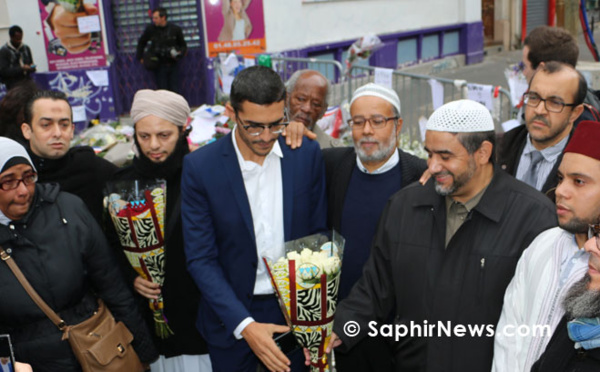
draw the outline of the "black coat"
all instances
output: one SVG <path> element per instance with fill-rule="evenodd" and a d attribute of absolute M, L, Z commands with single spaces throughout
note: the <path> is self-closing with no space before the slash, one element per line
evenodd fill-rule
<path fill-rule="evenodd" d="M 69 192 L 81 198 L 98 223 L 102 223 L 103 203 L 103 190 L 104 184 L 118 168 L 112 163 L 102 158 L 97 156 L 91 147 L 85 146 L 71 148 L 61 159 L 50 159 L 42 158 L 34 154 L 28 146 L 26 147 L 38 173 L 38 183 L 58 183 L 62 191 Z"/>
<path fill-rule="evenodd" d="M 185 136 L 177 150 L 162 166 L 155 166 L 144 157 L 135 157 L 133 165 L 119 170 L 114 176 L 113 180 L 153 180 L 157 178 L 165 179 L 167 183 L 167 197 L 165 227 L 165 278 L 162 289 L 165 315 L 174 334 L 166 339 L 153 338 L 161 354 L 170 357 L 186 354 L 191 355 L 208 354 L 205 342 L 196 328 L 195 323 L 197 317 L 200 295 L 198 289 L 187 270 L 184 249 L 181 212 L 180 188 L 183 156 L 188 152 L 184 147 Z M 135 292 L 140 307 L 149 325 L 153 327 L 154 323 L 151 312 L 148 306 L 148 300 Z M 121 263 L 131 286 L 138 275 L 126 259 L 122 259 Z M 116 238 L 110 238 L 122 258 L 126 258 Z"/>
<path fill-rule="evenodd" d="M 334 229 L 344 235 L 341 227 L 346 193 L 357 165 L 355 147 L 339 147 L 323 149 L 323 154 L 326 170 L 328 205 L 328 228 Z M 363 341 L 348 353 L 336 353 L 338 371 L 351 371 L 355 370 L 368 371 L 372 370 L 389 371 L 393 360 L 390 347 L 385 339 L 376 338 Z M 396 186 L 398 190 L 418 180 L 427 167 L 426 161 L 398 149 L 401 174 L 401 181 Z M 348 257 L 344 256 L 343 266 L 349 263 Z M 350 278 L 342 276 L 342 283 Z M 368 241 L 372 240 L 373 236 L 367 236 Z M 371 246 L 363 247 L 368 250 Z M 355 284 L 351 283 L 344 288 L 349 288 L 350 284 Z M 361 259 L 360 264 L 364 264 Z M 377 189 L 372 191 L 376 193 Z"/>
<path fill-rule="evenodd" d="M 147 44 L 150 40 L 151 44 L 149 47 L 148 52 L 159 58 L 160 62 L 170 64 L 174 63 L 186 54 L 187 50 L 187 45 L 180 27 L 170 22 L 169 21 L 165 27 L 159 27 L 152 24 L 148 25 L 138 41 L 136 52 L 136 58 L 139 60 L 144 58 L 144 52 Z M 171 48 L 175 48 L 180 53 L 178 57 L 174 59 L 170 54 Z"/>
<path fill-rule="evenodd" d="M 356 153 L 353 147 L 341 147 L 324 149 L 323 154 L 326 170 L 326 178 L 328 202 L 328 227 L 340 232 L 343 207 L 347 189 L 356 163 Z M 403 151 L 399 150 L 400 163 L 402 179 L 402 184 L 398 185 L 398 190 L 418 180 L 427 168 L 426 161 Z"/>
<path fill-rule="evenodd" d="M 30 79 L 31 72 L 26 73 L 21 67 L 20 60 L 22 58 L 24 64 L 29 65 L 33 64 L 32 54 L 30 48 L 24 44 L 17 50 L 11 48 L 6 44 L 0 48 L 0 82 L 4 83 L 7 87 L 8 90 L 23 80 Z"/>
<path fill-rule="evenodd" d="M 574 342 L 568 337 L 567 325 L 568 319 L 564 316 L 556 329 L 550 341 L 541 357 L 532 367 L 531 372 L 595 372 L 600 371 L 600 348 L 588 350 L 574 348 Z"/>
<path fill-rule="evenodd" d="M 29 211 L 20 221 L 12 222 L 8 225 L 0 225 L 0 244 L 10 253 L 25 276 L 44 301 L 69 324 L 76 324 L 90 317 L 97 307 L 94 293 L 105 301 L 115 318 L 124 322 L 135 337 L 133 345 L 141 360 L 148 363 L 157 357 L 149 332 L 135 305 L 132 294 L 122 277 L 114 252 L 110 249 L 100 228 L 80 199 L 73 195 L 59 191 L 59 186 L 52 184 L 38 184 L 35 188 L 35 196 Z M 9 333 L 13 341 L 16 359 L 22 362 L 30 363 L 36 372 L 76 371 L 81 370 L 67 341 L 61 341 L 62 332 L 54 325 L 31 299 L 6 264 L 0 262 L 0 292 L 2 296 L 0 303 L 0 333 Z"/>
<path fill-rule="evenodd" d="M 543 195 L 501 171 L 496 171 L 482 198 L 445 248 L 446 211 L 445 198 L 435 192 L 433 179 L 424 186 L 415 183 L 402 189 L 390 199 L 382 215 L 369 257 L 362 276 L 346 299 L 340 303 L 335 317 L 334 330 L 342 339 L 344 348 L 352 347 L 370 332 L 369 321 L 385 323 L 395 308 L 394 323 L 411 327 L 411 322 L 421 326 L 426 321 L 435 326 L 435 336 L 439 329 L 438 321 L 444 324 L 495 326 L 499 320 L 505 290 L 513 275 L 521 253 L 540 232 L 556 225 L 556 217 L 553 204 Z M 490 371 L 492 362 L 493 338 L 484 331 L 481 337 L 417 337 L 403 336 L 396 343 L 396 371 L 464 372 L 469 371 Z M 363 331 L 353 339 L 344 335 L 343 326 L 350 320 L 358 322 Z"/>

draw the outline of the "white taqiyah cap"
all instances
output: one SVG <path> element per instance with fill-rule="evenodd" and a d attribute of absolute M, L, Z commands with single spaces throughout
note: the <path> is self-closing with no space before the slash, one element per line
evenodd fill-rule
<path fill-rule="evenodd" d="M 492 131 L 495 129 L 493 120 L 491 115 L 487 108 L 480 103 L 470 100 L 457 100 L 446 104 L 435 110 L 428 120 L 426 130 L 458 133 L 463 131 L 463 133 Z"/>
<path fill-rule="evenodd" d="M 350 105 L 358 98 L 365 96 L 373 96 L 381 98 L 388 102 L 397 109 L 399 115 L 401 112 L 401 107 L 400 100 L 397 94 L 394 90 L 388 88 L 374 83 L 369 83 L 356 89 L 351 100 Z"/>

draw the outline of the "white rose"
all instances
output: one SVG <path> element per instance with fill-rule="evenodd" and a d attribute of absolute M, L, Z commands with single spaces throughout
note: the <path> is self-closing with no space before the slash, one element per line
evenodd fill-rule
<path fill-rule="evenodd" d="M 340 258 L 336 256 L 332 256 L 332 257 L 327 258 L 323 264 L 323 268 L 324 272 L 328 275 L 332 275 L 337 273 L 340 270 L 341 264 Z"/>

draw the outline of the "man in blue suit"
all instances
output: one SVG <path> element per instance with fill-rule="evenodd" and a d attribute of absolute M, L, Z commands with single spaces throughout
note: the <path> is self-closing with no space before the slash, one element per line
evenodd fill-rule
<path fill-rule="evenodd" d="M 182 176 L 182 208 L 185 248 L 189 270 L 202 294 L 197 324 L 208 345 L 214 371 L 255 371 L 260 362 L 270 371 L 303 370 L 304 360 L 301 351 L 290 357 L 293 363 L 281 352 L 273 340 L 273 334 L 289 331 L 271 285 L 262 257 L 277 258 L 284 255 L 283 242 L 326 230 L 326 207 L 324 166 L 318 144 L 312 141 L 298 149 L 292 151 L 279 136 L 289 121 L 284 111 L 286 93 L 284 84 L 276 73 L 268 68 L 257 66 L 241 71 L 232 84 L 230 102 L 226 107 L 226 114 L 238 123 L 231 134 L 186 156 Z"/>

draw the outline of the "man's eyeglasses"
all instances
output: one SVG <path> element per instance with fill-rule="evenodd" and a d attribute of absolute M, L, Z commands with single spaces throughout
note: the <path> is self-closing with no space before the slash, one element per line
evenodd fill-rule
<path fill-rule="evenodd" d="M 373 129 L 379 129 L 384 127 L 388 121 L 393 120 L 397 120 L 399 117 L 386 117 L 382 115 L 374 115 L 369 118 L 366 118 L 362 116 L 356 116 L 348 120 L 348 125 L 352 127 L 362 128 L 368 121 Z"/>
<path fill-rule="evenodd" d="M 600 248 L 600 224 L 589 224 L 588 236 L 588 240 L 594 237 L 596 238 L 596 245 L 599 250 Z"/>
<path fill-rule="evenodd" d="M 38 180 L 38 176 L 37 173 L 29 173 L 25 175 L 20 179 L 14 179 L 6 181 L 0 182 L 0 188 L 5 191 L 9 191 L 17 188 L 22 181 L 25 186 L 26 186 L 30 185 L 34 183 Z"/>
<path fill-rule="evenodd" d="M 523 96 L 525 104 L 531 107 L 536 107 L 543 101 L 545 105 L 546 110 L 550 112 L 559 113 L 563 111 L 565 106 L 573 107 L 578 105 L 574 103 L 567 104 L 560 99 L 561 98 L 551 97 L 546 99 L 542 98 L 536 93 L 525 93 Z"/>
<path fill-rule="evenodd" d="M 254 136 L 259 136 L 267 127 L 271 134 L 278 134 L 282 132 L 289 123 L 287 112 L 285 115 L 280 121 L 269 124 L 251 123 L 247 124 L 239 117 L 237 111 L 235 114 L 237 119 L 242 127 L 246 130 L 249 135 Z"/>

